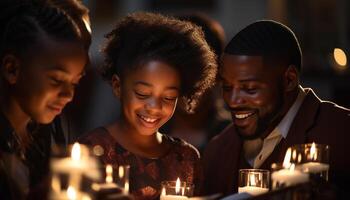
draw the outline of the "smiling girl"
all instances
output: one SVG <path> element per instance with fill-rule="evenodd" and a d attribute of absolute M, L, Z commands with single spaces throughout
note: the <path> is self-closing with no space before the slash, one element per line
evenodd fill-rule
<path fill-rule="evenodd" d="M 120 117 L 113 123 L 96 129 L 82 138 L 83 142 L 95 146 L 103 147 L 104 153 L 101 158 L 104 163 L 117 165 L 124 164 L 130 165 L 130 190 L 136 199 L 154 199 L 160 196 L 160 181 L 171 180 L 176 180 L 178 176 L 182 181 L 195 184 L 198 189 L 199 169 L 199 153 L 193 146 L 182 140 L 162 134 L 157 130 L 172 117 L 178 101 L 182 101 L 185 108 L 189 111 L 193 110 L 201 94 L 214 83 L 217 67 L 214 54 L 209 47 L 200 28 L 190 23 L 163 16 L 158 14 L 146 13 L 138 13 L 125 16 L 107 36 L 108 41 L 104 50 L 105 56 L 105 64 L 102 70 L 103 77 L 110 82 L 114 93 L 119 98 L 121 107 Z"/>

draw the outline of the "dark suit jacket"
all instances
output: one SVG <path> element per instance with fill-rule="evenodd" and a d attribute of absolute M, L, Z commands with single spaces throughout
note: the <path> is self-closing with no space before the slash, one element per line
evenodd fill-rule
<path fill-rule="evenodd" d="M 330 181 L 336 182 L 339 188 L 345 187 L 350 177 L 350 110 L 339 106 L 331 102 L 323 101 L 318 98 L 311 89 L 305 89 L 307 94 L 291 126 L 286 139 L 282 139 L 268 158 L 264 162 L 260 168 L 265 169 L 270 169 L 271 164 L 275 162 L 282 162 L 287 148 L 295 144 L 309 143 L 313 142 L 321 144 L 328 144 L 330 147 L 330 173 L 329 175 Z M 242 155 L 242 140 L 236 132 L 234 125 L 230 124 L 226 129 L 209 143 L 204 153 L 203 159 L 204 181 L 202 185 L 202 193 L 206 194 L 221 193 L 225 195 L 236 193 L 238 184 L 238 170 L 244 168 L 251 168 Z"/>

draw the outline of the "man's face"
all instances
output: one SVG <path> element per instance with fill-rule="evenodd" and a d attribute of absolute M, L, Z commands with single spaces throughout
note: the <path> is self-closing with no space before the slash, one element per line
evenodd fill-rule
<path fill-rule="evenodd" d="M 278 66 L 268 66 L 264 65 L 264 61 L 262 56 L 253 56 L 233 55 L 225 54 L 223 57 L 223 65 L 220 71 L 220 76 L 222 80 L 223 96 L 224 99 L 231 111 L 233 122 L 238 132 L 243 138 L 250 139 L 258 138 L 267 130 L 276 125 L 275 121 L 279 118 L 282 106 L 284 102 L 283 79 L 282 67 Z"/>

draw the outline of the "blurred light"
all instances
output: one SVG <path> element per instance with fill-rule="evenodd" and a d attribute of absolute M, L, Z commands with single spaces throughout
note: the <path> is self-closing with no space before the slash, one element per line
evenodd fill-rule
<path fill-rule="evenodd" d="M 335 48 L 333 53 L 334 57 L 334 58 L 336 62 L 339 66 L 339 67 L 344 68 L 346 68 L 347 62 L 347 57 L 345 53 L 342 49 L 338 48 Z"/>

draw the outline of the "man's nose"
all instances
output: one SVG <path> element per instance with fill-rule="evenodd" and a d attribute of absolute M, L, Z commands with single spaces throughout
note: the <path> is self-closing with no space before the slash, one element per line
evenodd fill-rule
<path fill-rule="evenodd" d="M 244 99 L 242 95 L 240 90 L 238 89 L 232 89 L 231 93 L 230 94 L 230 106 L 233 107 L 237 105 L 240 105 L 244 103 Z"/>

